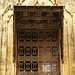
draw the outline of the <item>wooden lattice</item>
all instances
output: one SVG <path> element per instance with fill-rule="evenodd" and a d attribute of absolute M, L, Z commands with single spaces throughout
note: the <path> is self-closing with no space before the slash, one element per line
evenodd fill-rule
<path fill-rule="evenodd" d="M 24 29 L 26 30 L 21 29 L 23 30 L 19 29 L 18 32 L 18 43 L 17 41 L 18 45 L 18 50 L 17 48 L 18 54 L 18 58 L 17 56 L 18 62 L 18 66 L 19 64 L 18 71 L 19 75 L 22 75 L 23 73 L 25 74 L 30 73 L 27 75 L 34 75 L 32 74 L 36 73 L 36 75 L 40 74 L 39 75 L 46 73 L 51 74 L 59 75 L 59 70 L 60 72 L 59 67 L 59 63 L 58 48 L 58 30 L 30 30 L 30 29 L 28 30 Z"/>
<path fill-rule="evenodd" d="M 19 75 L 60 75 L 60 66 L 59 45 L 60 40 L 62 40 L 61 37 L 60 35 L 59 37 L 59 33 L 61 34 L 61 32 L 59 32 L 59 29 L 61 30 L 62 28 L 61 16 L 62 12 L 62 7 L 43 7 L 45 6 L 41 7 L 29 7 L 31 6 L 25 7 L 26 6 L 20 7 L 22 6 L 18 7 L 16 6 L 14 11 L 15 17 L 14 15 L 15 23 L 14 21 L 15 27 L 14 25 L 16 32 L 15 30 L 16 37 L 14 38 L 18 41 L 14 41 L 16 42 L 15 46 L 17 51 L 15 51 L 15 53 L 17 57 L 15 58 L 16 60 L 16 74 Z"/>

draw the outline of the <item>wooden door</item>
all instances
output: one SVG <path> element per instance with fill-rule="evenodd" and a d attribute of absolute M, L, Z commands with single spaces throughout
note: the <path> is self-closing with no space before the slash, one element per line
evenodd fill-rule
<path fill-rule="evenodd" d="M 15 38 L 14 42 L 14 46 L 16 50 L 15 52 L 14 50 L 14 56 L 17 56 L 15 57 L 14 58 L 16 62 L 16 74 L 19 75 L 60 75 L 60 55 L 59 55 L 61 51 L 59 49 L 59 41 L 62 40 L 62 31 L 63 27 L 62 29 L 63 20 L 62 22 L 63 17 L 61 16 L 63 16 L 62 11 L 63 10 L 62 7 L 53 7 L 45 6 L 41 7 L 29 6 L 28 7 L 24 6 L 15 6 L 14 9 L 14 40 Z M 59 35 L 60 33 L 60 37 L 59 39 Z"/>
<path fill-rule="evenodd" d="M 59 64 L 60 64 L 59 60 L 59 56 L 58 53 L 59 55 L 58 48 L 59 44 L 58 43 L 58 30 L 54 29 L 56 30 L 51 29 L 53 30 L 48 30 L 38 29 L 40 30 L 32 29 L 20 29 L 16 32 L 18 32 L 18 36 L 17 40 L 18 38 L 17 44 L 18 42 L 17 54 L 18 52 L 17 56 L 17 60 L 18 58 L 17 63 L 17 68 L 18 66 L 17 71 L 18 74 L 16 75 L 59 75 L 60 72 L 59 67 L 60 67 Z"/>

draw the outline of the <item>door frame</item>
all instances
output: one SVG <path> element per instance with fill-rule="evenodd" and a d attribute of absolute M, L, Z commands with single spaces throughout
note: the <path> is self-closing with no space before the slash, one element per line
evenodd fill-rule
<path fill-rule="evenodd" d="M 61 75 L 62 70 L 61 69 L 62 68 L 61 65 L 63 62 L 64 64 L 63 53 L 63 12 L 64 14 L 63 10 L 63 6 L 28 6 L 28 10 L 30 7 L 36 8 L 37 7 L 41 7 L 39 8 L 44 7 L 46 8 L 47 7 L 51 9 L 58 9 L 61 14 L 60 17 L 61 17 L 60 20 L 59 35 L 59 50 L 60 62 L 60 75 Z M 15 18 L 16 18 L 15 14 L 16 10 L 23 8 L 21 9 L 23 9 L 27 7 L 25 6 L 14 6 L 14 14 L 13 18 L 14 16 L 13 21 L 13 56 L 14 60 L 13 58 L 14 65 L 15 75 L 17 75 L 17 64 L 16 66 L 17 62 L 16 64 L 17 60 L 17 31 L 18 27 L 16 26 L 16 22 Z M 20 27 L 19 26 L 19 28 L 20 28 Z M 22 28 L 23 28 L 23 27 L 22 26 Z M 26 28 L 27 28 L 27 27 L 26 26 Z"/>

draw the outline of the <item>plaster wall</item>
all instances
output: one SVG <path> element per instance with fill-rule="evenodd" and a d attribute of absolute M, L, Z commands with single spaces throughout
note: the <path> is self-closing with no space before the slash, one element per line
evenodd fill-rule
<path fill-rule="evenodd" d="M 73 0 L 1 0 L 0 3 L 0 75 L 15 75 L 15 69 L 14 67 L 15 63 L 13 61 L 13 18 L 14 12 L 13 14 L 14 9 L 13 7 L 14 5 L 21 6 L 64 6 L 63 12 L 64 10 L 63 21 L 64 19 L 63 24 L 63 48 L 64 54 L 63 52 L 64 58 L 64 63 L 61 62 L 61 75 L 75 75 L 75 1 Z"/>

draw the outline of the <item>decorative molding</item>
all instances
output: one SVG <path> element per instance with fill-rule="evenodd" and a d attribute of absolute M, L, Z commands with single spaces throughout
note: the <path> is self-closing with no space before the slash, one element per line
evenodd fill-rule
<path fill-rule="evenodd" d="M 41 3 L 40 5 L 38 1 L 32 6 L 38 6 L 36 5 L 41 6 Z"/>

